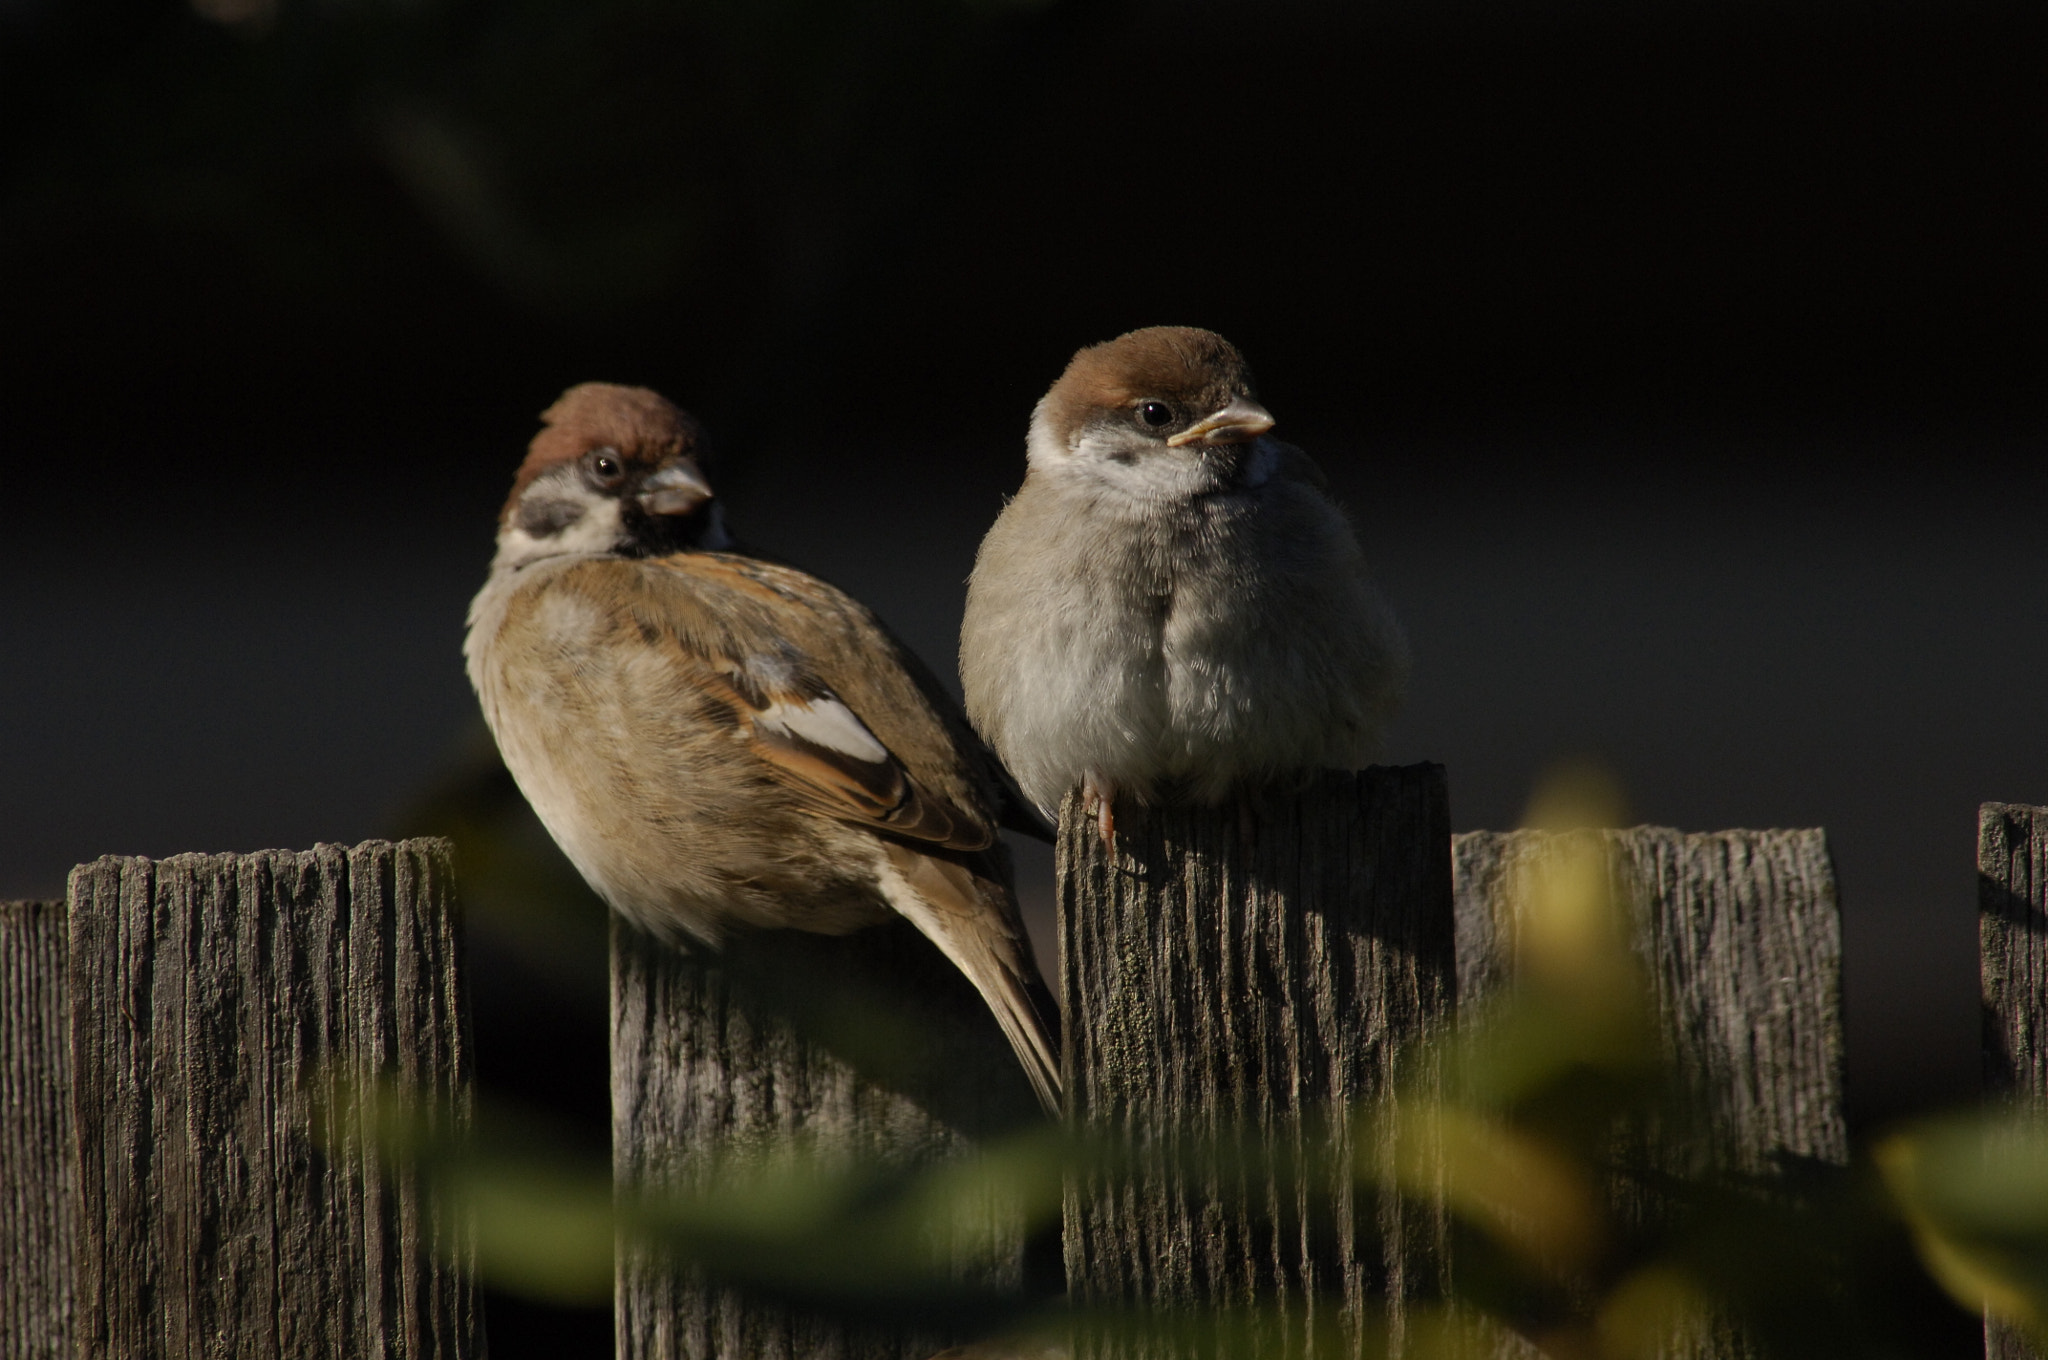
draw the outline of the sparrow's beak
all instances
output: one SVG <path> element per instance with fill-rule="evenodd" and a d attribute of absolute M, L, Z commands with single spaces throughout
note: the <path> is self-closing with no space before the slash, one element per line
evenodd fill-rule
<path fill-rule="evenodd" d="M 1216 412 L 1166 440 L 1168 446 L 1177 447 L 1199 442 L 1204 445 L 1218 445 L 1248 442 L 1273 428 L 1276 422 L 1270 414 L 1255 402 L 1238 396 Z"/>
<path fill-rule="evenodd" d="M 713 497 L 712 488 L 699 471 L 687 462 L 677 460 L 664 465 L 642 483 L 637 498 L 642 507 L 651 514 L 665 516 L 687 513 Z"/>

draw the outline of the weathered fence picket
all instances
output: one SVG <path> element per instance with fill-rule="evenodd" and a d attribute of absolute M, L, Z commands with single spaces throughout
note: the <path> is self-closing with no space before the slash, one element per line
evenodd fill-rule
<path fill-rule="evenodd" d="M 623 1203 L 705 1188 L 726 1175 L 747 1174 L 750 1155 L 786 1153 L 798 1146 L 829 1163 L 915 1169 L 969 1156 L 986 1140 L 1042 1121 L 1035 1098 L 987 1007 L 958 971 L 905 920 L 832 939 L 793 930 L 736 934 L 718 951 L 686 951 L 658 941 L 615 919 L 612 961 L 612 1068 L 615 1176 Z M 619 1242 L 615 1305 L 617 1353 L 623 1360 L 923 1360 L 960 1337 L 947 1323 L 858 1322 L 830 1308 L 859 1300 L 776 1296 L 735 1287 L 667 1254 L 628 1231 Z M 963 1278 L 1000 1289 L 1025 1285 L 1026 1245 L 1017 1206 L 992 1199 L 980 1229 L 936 1246 Z"/>
<path fill-rule="evenodd" d="M 246 855 L 108 858 L 75 869 L 70 883 L 69 970 L 77 1163 L 76 1320 L 80 1356 L 299 1360 L 307 1356 L 461 1359 L 481 1354 L 481 1327 L 464 1234 L 425 1194 L 417 1174 L 393 1161 L 361 1097 L 399 1098 L 426 1122 L 468 1119 L 469 1078 L 458 942 L 445 842 L 417 841 Z"/>
<path fill-rule="evenodd" d="M 2022 1102 L 2048 1112 L 2048 808 L 1986 802 L 1979 811 L 1979 881 L 1980 964 L 1983 1011 L 1984 1089 L 1992 1100 Z M 2040 1360 L 2040 1353 L 2011 1325 L 1987 1318 L 1985 1338 L 1987 1360 Z"/>
<path fill-rule="evenodd" d="M 1691 1166 L 1663 1166 L 1668 1172 L 1709 1170 L 1768 1175 L 1802 1163 L 1846 1164 L 1849 1148 L 1844 1103 L 1840 923 L 1833 871 L 1823 833 L 1815 829 L 1696 833 L 1643 827 L 1598 833 L 1476 832 L 1454 837 L 1461 1000 L 1480 1000 L 1512 974 L 1517 916 L 1530 899 L 1521 887 L 1530 868 L 1573 836 L 1596 835 L 1610 857 L 1616 901 L 1628 904 L 1639 951 L 1654 988 L 1661 1039 L 1674 1067 L 1695 1090 L 1706 1140 L 1685 1150 Z"/>
<path fill-rule="evenodd" d="M 1059 833 L 1059 897 L 1069 1110 L 1081 1131 L 1128 1151 L 1128 1163 L 1093 1167 L 1067 1185 L 1066 1242 L 1069 1287 L 1079 1305 L 1147 1310 L 1263 1305 L 1271 1309 L 1268 1355 L 1307 1354 L 1317 1340 L 1375 1354 L 1380 1340 L 1400 1354 L 1418 1301 L 1444 1292 L 1446 1223 L 1438 1206 L 1353 1182 L 1350 1159 L 1387 1171 L 1392 1147 L 1352 1148 L 1349 1138 L 1373 1138 L 1371 1121 L 1342 1118 L 1393 1094 L 1396 1057 L 1451 1013 L 1455 981 L 1447 792 L 1439 765 L 1321 773 L 1296 790 L 1266 792 L 1216 810 L 1118 804 L 1115 844 L 1108 848 L 1070 796 Z M 1245 1136 L 1260 1148 L 1301 1153 L 1301 1176 L 1264 1159 L 1236 1163 L 1204 1140 Z M 1154 1356 L 1189 1353 L 1163 1340 L 1093 1338 L 1083 1353 Z M 1430 1074 L 1408 1070 L 1402 1080 L 1426 1086 Z"/>
<path fill-rule="evenodd" d="M 65 913 L 63 902 L 0 902 L 0 1355 L 16 1360 L 70 1360 L 74 1357 L 72 1263 L 74 1181 Z"/>
<path fill-rule="evenodd" d="M 1690 1099 L 1682 1144 L 1636 1130 L 1647 1142 L 1629 1157 L 1637 1164 L 1608 1188 L 1617 1213 L 1634 1219 L 1654 1197 L 1640 1178 L 1710 1174 L 1773 1178 L 1790 1189 L 1805 1171 L 1847 1164 L 1839 908 L 1825 836 L 1819 830 L 1691 832 L 1645 827 L 1610 832 L 1475 832 L 1454 837 L 1461 1002 L 1478 1002 L 1512 977 L 1522 915 L 1532 908 L 1532 873 L 1561 855 L 1591 849 L 1605 858 L 1613 902 L 1625 906 L 1638 952 L 1653 989 L 1660 1045 Z M 1665 1357 L 1722 1360 L 1751 1353 L 1751 1345 L 1715 1321 L 1669 1342 Z M 1517 1338 L 1503 1337 L 1502 1357 L 1535 1353 Z"/>

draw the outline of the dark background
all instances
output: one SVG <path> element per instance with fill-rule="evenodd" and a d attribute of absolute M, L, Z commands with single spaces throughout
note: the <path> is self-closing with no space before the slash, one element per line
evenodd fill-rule
<path fill-rule="evenodd" d="M 478 820 L 533 852 L 490 768 L 458 656 L 464 608 L 488 561 L 493 514 L 540 409 L 576 380 L 647 382 L 702 413 L 723 442 L 725 494 L 741 532 L 868 598 L 945 675 L 974 544 L 1019 476 L 1027 412 L 1075 347 L 1145 323 L 1210 325 L 1249 353 L 1282 429 L 1329 469 L 1412 635 L 1419 665 L 1391 756 L 1447 763 L 1459 828 L 1512 826 L 1535 779 L 1557 759 L 1594 756 L 1620 775 L 1642 820 L 1688 827 L 1824 825 L 1842 881 L 1857 1126 L 1969 1096 L 1975 1084 L 1974 808 L 1983 799 L 2048 802 L 2048 358 L 2041 179 L 2048 162 L 2048 25 L 2038 4 L 1144 3 L 1140 0 L 415 0 L 0 0 L 0 394 L 8 531 L 0 540 L 0 896 L 58 895 L 70 864 L 96 855 L 297 846 Z M 476 910 L 483 1074 L 603 1132 L 602 924 L 583 900 L 562 924 Z M 1049 864 L 1024 866 L 1042 906 Z"/>

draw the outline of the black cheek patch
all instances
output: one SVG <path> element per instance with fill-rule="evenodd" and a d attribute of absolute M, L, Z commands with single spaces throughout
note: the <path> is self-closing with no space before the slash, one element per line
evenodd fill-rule
<path fill-rule="evenodd" d="M 585 508 L 572 501 L 544 498 L 522 502 L 517 515 L 518 526 L 532 537 L 550 537 L 581 520 Z"/>

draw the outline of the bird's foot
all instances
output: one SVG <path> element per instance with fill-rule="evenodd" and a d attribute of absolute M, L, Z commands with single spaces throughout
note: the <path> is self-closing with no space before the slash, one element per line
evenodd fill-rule
<path fill-rule="evenodd" d="M 1106 849 L 1114 849 L 1114 803 L 1116 788 L 1114 782 L 1091 771 L 1085 774 L 1082 787 L 1083 810 L 1095 817 L 1099 836 Z"/>

